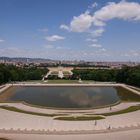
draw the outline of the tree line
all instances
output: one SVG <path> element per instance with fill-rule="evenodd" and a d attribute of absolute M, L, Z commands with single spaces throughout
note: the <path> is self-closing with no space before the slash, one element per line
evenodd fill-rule
<path fill-rule="evenodd" d="M 12 81 L 19 81 L 34 80 L 41 80 L 43 77 L 48 71 L 48 69 L 46 68 L 39 68 L 34 66 L 30 67 L 25 66 L 21 67 L 13 66 L 15 65 L 10 65 L 0 64 L 0 84 Z"/>
<path fill-rule="evenodd" d="M 68 79 L 74 80 L 78 80 L 79 78 L 83 80 L 89 80 L 100 81 L 104 81 L 115 82 L 124 83 L 140 87 L 140 64 L 139 66 L 131 67 L 125 66 L 120 69 L 80 69 L 74 68 L 72 72 L 73 72 L 73 75 L 62 78 L 65 79 L 70 80 Z M 27 67 L 28 66 L 19 67 L 12 65 L 10 65 L 0 64 L 0 84 L 12 81 L 17 81 L 36 80 L 41 80 L 43 77 L 48 71 L 48 69 L 44 67 L 45 68 L 33 66 Z M 57 77 L 59 76 L 54 75 L 51 75 L 47 78 L 50 79 L 61 79 Z"/>
<path fill-rule="evenodd" d="M 89 80 L 102 81 L 106 81 L 117 82 L 124 83 L 140 87 L 140 66 L 131 67 L 125 66 L 123 67 L 121 68 L 123 69 L 91 69 L 93 70 L 89 69 L 75 69 L 73 70 L 73 74 L 71 78 L 72 79 L 77 79 L 81 78 L 83 80 Z"/>

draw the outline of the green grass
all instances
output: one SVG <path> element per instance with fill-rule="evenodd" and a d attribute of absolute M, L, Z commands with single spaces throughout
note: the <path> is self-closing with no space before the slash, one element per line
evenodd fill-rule
<path fill-rule="evenodd" d="M 119 97 L 121 100 L 121 101 L 125 101 L 129 102 L 133 101 L 134 102 L 135 101 L 140 102 L 140 95 L 133 93 L 133 92 L 126 89 L 122 87 L 115 87 L 115 88 L 117 91 L 117 93 Z"/>
<path fill-rule="evenodd" d="M 140 92 L 140 90 L 138 89 L 133 89 L 135 90 L 139 92 Z"/>
<path fill-rule="evenodd" d="M 63 71 L 63 74 L 66 75 L 70 75 L 70 72 L 68 71 Z"/>
<path fill-rule="evenodd" d="M 135 90 L 139 92 L 140 92 L 140 88 L 138 88 L 128 87 Z"/>
<path fill-rule="evenodd" d="M 69 83 L 70 84 L 75 83 L 79 83 L 79 80 L 67 80 L 61 79 L 63 80 L 59 79 L 61 80 L 48 80 L 47 84 L 48 83 L 53 83 L 51 84 L 60 83 L 64 84 L 67 83 L 65 84 Z M 81 82 L 86 84 L 89 83 L 94 82 L 95 81 L 85 80 L 83 81 Z"/>
<path fill-rule="evenodd" d="M 52 70 L 51 75 L 58 75 L 58 71 L 53 71 Z"/>
<path fill-rule="evenodd" d="M 19 109 L 15 107 L 5 106 L 0 106 L 0 108 L 10 111 L 14 111 L 15 112 L 27 114 L 40 116 L 44 116 L 51 117 L 63 115 L 67 115 L 65 114 L 50 114 L 40 113 L 27 111 Z"/>
<path fill-rule="evenodd" d="M 25 82 L 29 83 L 27 82 L 33 82 L 38 83 L 36 82 L 41 82 L 43 80 L 28 80 L 26 81 L 19 81 L 22 83 L 23 82 L 27 83 Z"/>
<path fill-rule="evenodd" d="M 0 139 L 1 140 L 7 140 L 9 139 L 1 138 Z"/>
<path fill-rule="evenodd" d="M 24 84 L 28 83 L 26 84 L 35 83 L 33 84 L 39 83 L 43 84 L 45 82 L 41 80 L 29 80 L 27 81 L 21 81 L 21 83 L 26 83 Z M 19 81 L 19 83 L 20 83 L 20 82 Z"/>
<path fill-rule="evenodd" d="M 41 116 L 45 116 L 50 117 L 59 116 L 61 117 L 56 117 L 55 120 L 62 120 L 73 121 L 77 121 L 96 120 L 104 119 L 104 117 L 101 117 L 104 116 L 108 116 L 117 115 L 121 114 L 128 113 L 140 110 L 140 105 L 135 105 L 137 106 L 132 106 L 126 109 L 114 112 L 107 113 L 97 114 L 84 114 L 87 115 L 93 115 L 91 116 L 78 116 L 76 117 L 72 116 L 68 117 L 70 116 L 66 117 L 68 116 L 64 117 L 62 117 L 59 115 L 67 115 L 65 114 L 50 114 L 40 113 L 27 111 L 19 109 L 14 107 L 4 106 L 0 106 L 0 108 L 5 109 L 9 111 L 12 111 L 26 114 L 35 115 Z M 93 116 L 94 115 L 103 115 L 101 116 Z"/>
<path fill-rule="evenodd" d="M 55 120 L 59 120 L 72 121 L 82 121 L 93 120 L 97 120 L 104 119 L 104 117 L 98 116 L 78 116 L 76 117 L 72 116 L 70 117 L 56 117 Z"/>
<path fill-rule="evenodd" d="M 72 83 L 70 84 L 74 83 L 78 83 L 78 80 L 48 80 L 48 83 L 56 84 L 54 83 L 59 84 Z"/>
<path fill-rule="evenodd" d="M 132 106 L 126 109 L 115 112 L 109 113 L 104 113 L 100 115 L 109 116 L 121 114 L 128 113 L 140 110 L 140 105 L 136 105 L 138 106 Z"/>
<path fill-rule="evenodd" d="M 85 114 L 88 115 L 99 115 L 108 116 L 117 115 L 121 114 L 128 113 L 140 110 L 140 105 L 135 105 L 137 106 L 132 106 L 125 109 L 119 111 L 106 113 L 96 114 Z"/>

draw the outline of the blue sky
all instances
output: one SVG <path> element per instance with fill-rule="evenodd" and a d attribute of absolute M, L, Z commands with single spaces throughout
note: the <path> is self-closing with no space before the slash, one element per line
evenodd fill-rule
<path fill-rule="evenodd" d="M 140 0 L 134 0 L 136 1 L 128 0 L 116 0 L 114 1 L 102 0 L 38 0 L 0 0 L 0 56 L 19 57 L 29 57 L 46 58 L 64 60 L 79 60 L 102 61 L 140 61 Z"/>

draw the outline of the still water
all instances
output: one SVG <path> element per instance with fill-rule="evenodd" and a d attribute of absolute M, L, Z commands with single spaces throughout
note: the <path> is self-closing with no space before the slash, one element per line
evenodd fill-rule
<path fill-rule="evenodd" d="M 11 92 L 9 97 L 6 99 L 9 101 L 23 101 L 29 104 L 37 105 L 42 106 L 48 107 L 65 108 L 77 108 L 81 109 L 90 108 L 96 108 L 108 105 L 113 104 L 119 101 L 120 99 L 118 95 L 116 87 L 96 87 L 88 86 L 90 87 L 84 86 L 86 87 L 80 86 L 76 86 L 78 87 L 72 86 L 52 86 L 42 87 L 36 86 L 38 87 L 32 87 L 22 86 L 20 87 L 14 87 L 14 90 L 9 90 L 9 92 Z"/>

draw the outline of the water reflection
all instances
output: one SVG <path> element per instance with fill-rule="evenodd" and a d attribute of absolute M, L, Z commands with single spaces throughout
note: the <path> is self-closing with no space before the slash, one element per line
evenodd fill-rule
<path fill-rule="evenodd" d="M 34 104 L 36 105 L 49 107 L 68 108 L 85 108 L 89 107 L 94 108 L 98 107 L 112 104 L 117 102 L 119 99 L 116 88 L 112 87 L 81 87 L 83 86 L 75 87 L 70 86 L 68 87 L 16 87 L 16 89 L 12 91 L 11 97 L 10 95 L 8 99 L 8 100 L 17 101 L 24 101 L 30 104 Z"/>

